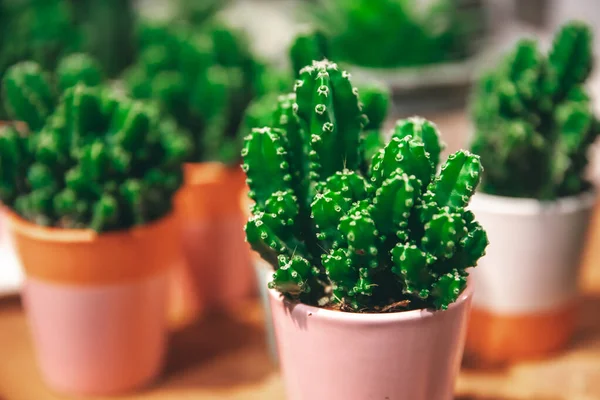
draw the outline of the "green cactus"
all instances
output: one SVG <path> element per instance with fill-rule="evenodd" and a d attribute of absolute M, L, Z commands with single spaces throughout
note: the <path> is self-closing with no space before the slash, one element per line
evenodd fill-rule
<path fill-rule="evenodd" d="M 135 19 L 134 1 L 130 0 L 62 0 L 69 3 L 72 10 L 73 20 L 81 39 L 80 49 L 94 56 L 100 63 L 108 76 L 115 77 L 134 61 L 135 49 L 133 30 Z"/>
<path fill-rule="evenodd" d="M 10 66 L 21 61 L 30 60 L 39 64 L 45 69 L 54 70 L 60 57 L 80 49 L 80 35 L 72 20 L 72 10 L 69 3 L 64 0 L 24 0 L 20 1 L 0 1 L 0 81 Z M 0 121 L 7 118 L 6 112 L 0 105 Z"/>
<path fill-rule="evenodd" d="M 436 171 L 442 146 L 436 126 L 420 117 L 398 122 L 389 143 L 376 153 L 365 173 L 361 162 L 366 148 L 358 145 L 368 122 L 363 113 L 363 105 L 347 74 L 333 63 L 323 59 L 303 68 L 294 93 L 279 97 L 270 125 L 254 129 L 246 137 L 242 153 L 250 196 L 255 203 L 246 228 L 247 239 L 253 249 L 274 266 L 275 272 L 270 287 L 278 290 L 288 297 L 308 304 L 357 311 L 372 311 L 427 308 L 444 309 L 457 298 L 466 285 L 467 269 L 476 265 L 488 245 L 485 232 L 465 207 L 476 189 L 482 169 L 477 156 L 462 150 L 449 157 L 438 175 Z"/>
<path fill-rule="evenodd" d="M 320 56 L 330 57 L 345 63 L 376 68 L 390 68 L 411 67 L 463 60 L 477 52 L 480 46 L 478 42 L 485 32 L 483 6 L 482 2 L 465 2 L 453 0 L 433 0 L 424 5 L 412 0 L 353 0 L 318 0 L 308 3 L 305 7 L 308 22 L 318 30 L 319 34 L 310 41 L 307 35 L 298 45 L 307 50 L 326 52 Z"/>
<path fill-rule="evenodd" d="M 42 120 L 41 125 L 33 127 L 30 120 L 38 124 L 40 114 L 38 100 L 44 96 L 47 88 L 32 80 L 34 74 L 29 70 L 27 85 L 14 85 L 9 93 L 19 100 L 23 110 L 36 110 L 35 118 L 24 118 L 31 129 L 22 129 L 20 125 L 9 125 L 0 129 L 0 200 L 24 218 L 37 224 L 68 229 L 87 228 L 102 232 L 129 228 L 134 225 L 145 224 L 165 216 L 171 209 L 173 196 L 182 183 L 182 163 L 192 148 L 190 139 L 176 130 L 172 121 L 164 120 L 154 107 L 116 96 L 105 87 L 88 87 L 81 83 L 66 89 L 57 104 L 51 104 L 52 112 Z M 84 75 L 89 76 L 89 64 L 85 64 Z M 73 77 L 73 70 L 69 70 L 68 76 Z M 9 73 L 4 81 L 12 79 Z"/>
<path fill-rule="evenodd" d="M 327 39 L 324 34 L 318 31 L 307 32 L 309 33 L 298 34 L 295 38 L 289 50 L 289 54 L 293 73 L 297 80 L 300 76 L 300 70 L 305 66 L 311 64 L 313 60 L 318 60 L 325 59 L 330 57 L 330 51 L 328 47 Z"/>
<path fill-rule="evenodd" d="M 153 101 L 166 116 L 174 118 L 180 127 L 190 132 L 194 139 L 195 150 L 188 161 L 218 160 L 230 164 L 238 161 L 242 138 L 238 134 L 244 127 L 244 112 L 254 98 L 269 91 L 268 86 L 272 83 L 262 77 L 267 73 L 248 51 L 242 34 L 213 21 L 197 32 L 187 25 L 143 21 L 138 28 L 138 36 L 140 51 L 139 59 L 125 74 L 126 87 L 134 98 Z"/>
<path fill-rule="evenodd" d="M 544 199 L 550 199 L 577 194 L 591 187 L 584 175 L 588 161 L 587 152 L 600 131 L 600 124 L 592 111 L 590 100 L 583 86 L 592 68 L 592 33 L 584 23 L 571 22 L 560 28 L 546 58 L 541 54 L 535 41 L 525 39 L 519 42 L 516 47 L 496 69 L 485 74 L 478 83 L 473 95 L 471 106 L 476 133 L 472 143 L 472 150 L 481 156 L 486 172 L 482 179 L 482 191 L 495 195 Z"/>
<path fill-rule="evenodd" d="M 40 65 L 32 61 L 24 61 L 11 66 L 6 72 L 2 81 L 2 96 L 4 103 L 4 107 L 12 120 L 25 122 L 31 130 L 37 131 L 44 126 L 48 117 L 53 113 L 61 95 L 65 90 L 79 83 L 88 86 L 99 86 L 103 80 L 103 74 L 97 62 L 88 55 L 81 53 L 73 53 L 60 60 L 54 74 L 44 71 Z"/>

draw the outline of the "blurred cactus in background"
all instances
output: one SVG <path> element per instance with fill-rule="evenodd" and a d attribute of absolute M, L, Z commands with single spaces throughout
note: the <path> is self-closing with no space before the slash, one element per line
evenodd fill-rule
<path fill-rule="evenodd" d="M 14 64 L 23 61 L 33 61 L 41 65 L 45 70 L 54 71 L 60 58 L 73 52 L 84 52 L 90 54 L 98 60 L 108 77 L 114 77 L 131 62 L 135 53 L 132 31 L 135 19 L 134 9 L 131 0 L 0 0 L 0 80 L 8 68 Z M 0 121 L 8 116 L 0 106 Z"/>
<path fill-rule="evenodd" d="M 479 181 L 481 169 L 478 157 L 462 150 L 451 156 L 436 176 L 442 144 L 436 126 L 420 117 L 398 121 L 391 140 L 383 149 L 378 150 L 364 173 L 364 129 L 369 123 L 363 112 L 364 106 L 347 73 L 331 62 L 324 60 L 314 62 L 301 70 L 294 93 L 279 97 L 270 126 L 254 129 L 246 138 L 242 153 L 251 197 L 255 204 L 246 227 L 247 240 L 255 251 L 276 268 L 271 286 L 291 298 L 313 305 L 337 307 L 343 310 L 380 312 L 433 307 L 443 309 L 456 300 L 466 285 L 467 269 L 475 265 L 487 246 L 487 235 L 465 208 Z M 379 115 L 383 102 L 377 96 L 371 97 L 372 115 Z M 373 118 L 374 128 L 382 118 Z"/>
<path fill-rule="evenodd" d="M 219 160 L 229 164 L 238 161 L 241 139 L 238 134 L 245 111 L 252 99 L 267 93 L 280 85 L 274 77 L 268 77 L 268 68 L 254 59 L 242 34 L 212 20 L 197 30 L 188 25 L 145 21 L 139 24 L 138 35 L 140 52 L 138 61 L 125 74 L 126 85 L 132 96 L 141 99 L 147 99 L 157 104 L 162 112 L 173 117 L 181 127 L 189 131 L 194 136 L 195 152 L 189 161 Z"/>
<path fill-rule="evenodd" d="M 476 130 L 471 150 L 481 155 L 486 171 L 482 183 L 482 191 L 491 194 L 506 196 L 549 199 L 577 194 L 591 187 L 584 176 L 588 160 L 588 150 L 600 131 L 600 123 L 593 114 L 590 99 L 583 86 L 592 68 L 592 34 L 589 27 L 580 22 L 572 22 L 564 26 L 557 34 L 547 56 L 541 54 L 536 41 L 524 39 L 519 42 L 516 47 L 496 69 L 485 74 L 481 78 L 472 98 L 472 112 Z"/>
<path fill-rule="evenodd" d="M 434 0 L 426 2 L 419 2 L 411 0 L 318 0 L 307 5 L 305 9 L 308 19 L 319 32 L 318 41 L 309 41 L 308 38 L 298 43 L 302 47 L 313 47 L 321 50 L 327 47 L 330 57 L 345 63 L 374 68 L 391 68 L 427 65 L 465 59 L 478 51 L 476 43 L 484 29 L 484 17 L 482 4 L 470 10 L 459 0 Z"/>
<path fill-rule="evenodd" d="M 72 11 L 69 4 L 63 0 L 1 0 L 0 5 L 0 80 L 11 65 L 24 60 L 30 60 L 40 64 L 43 68 L 53 70 L 60 57 L 79 48 L 79 36 L 73 24 Z M 7 117 L 5 110 L 0 106 L 0 120 Z"/>
<path fill-rule="evenodd" d="M 147 223 L 164 216 L 171 210 L 172 197 L 183 181 L 182 164 L 192 147 L 188 137 L 178 132 L 174 123 L 161 117 L 156 109 L 141 103 L 117 97 L 104 87 L 87 87 L 81 83 L 67 89 L 55 106 L 51 84 L 38 66 L 30 62 L 14 67 L 3 79 L 10 110 L 21 114 L 29 129 L 13 123 L 0 129 L 0 200 L 24 218 L 37 224 L 70 229 L 89 228 L 98 231 L 116 230 Z M 74 73 L 67 64 L 63 70 L 72 83 Z M 91 70 L 81 69 L 82 75 L 89 76 Z"/>
<path fill-rule="evenodd" d="M 135 12 L 132 0 L 68 0 L 73 10 L 74 20 L 81 39 L 81 50 L 91 54 L 98 59 L 108 76 L 115 77 L 124 69 L 133 62 L 135 51 L 133 34 L 135 18 Z"/>
<path fill-rule="evenodd" d="M 98 63 L 88 55 L 80 53 L 74 53 L 61 59 L 54 74 L 44 71 L 42 66 L 32 61 L 24 61 L 11 66 L 6 72 L 2 80 L 2 95 L 4 106 L 11 120 L 25 122 L 30 130 L 37 131 L 44 126 L 48 117 L 55 111 L 56 106 L 63 91 L 80 83 L 87 86 L 95 86 L 100 85 L 103 79 L 103 74 Z"/>

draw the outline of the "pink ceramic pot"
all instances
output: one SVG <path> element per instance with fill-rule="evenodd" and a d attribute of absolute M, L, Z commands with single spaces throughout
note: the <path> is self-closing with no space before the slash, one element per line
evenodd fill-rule
<path fill-rule="evenodd" d="M 269 291 L 280 362 L 288 400 L 312 400 L 316 399 L 353 400 L 451 400 L 462 357 L 472 293 L 468 286 L 458 300 L 445 311 L 420 310 L 383 314 L 357 314 L 328 310 L 286 301 L 274 290 Z"/>
<path fill-rule="evenodd" d="M 223 217 L 218 221 L 208 221 L 204 222 L 194 221 L 182 223 L 183 236 L 182 240 L 187 262 L 193 266 L 191 274 L 194 280 L 194 285 L 200 306 L 207 309 L 232 309 L 255 294 L 256 288 L 254 272 L 250 264 L 250 251 L 248 245 L 245 241 L 244 221 L 240 215 L 232 215 L 228 217 Z"/>
<path fill-rule="evenodd" d="M 43 227 L 31 223 L 14 214 L 8 214 L 12 235 L 26 274 L 23 297 L 27 317 L 39 366 L 44 380 L 53 390 L 75 396 L 118 394 L 131 391 L 151 382 L 160 373 L 166 347 L 168 285 L 172 270 L 183 263 L 180 244 L 176 237 L 179 229 L 177 218 L 169 216 L 145 225 L 126 230 L 99 234 L 87 229 L 77 230 Z"/>
<path fill-rule="evenodd" d="M 33 339 L 37 353 L 38 364 L 48 385 L 58 392 L 87 395 L 112 394 L 127 392 L 149 383 L 161 372 L 166 344 L 166 307 L 168 275 L 163 273 L 145 280 L 122 284 L 91 287 L 57 284 L 31 278 L 26 279 L 23 291 L 24 302 Z"/>
<path fill-rule="evenodd" d="M 185 184 L 175 197 L 175 208 L 181 222 L 181 239 L 188 270 L 185 274 L 186 279 L 174 287 L 174 291 L 188 291 L 184 296 L 185 300 L 176 316 L 171 318 L 172 322 L 181 325 L 183 321 L 192 321 L 198 318 L 203 310 L 209 311 L 234 308 L 256 294 L 255 278 L 250 259 L 250 247 L 245 241 L 244 225 L 245 218 L 239 203 L 240 196 L 247 191 L 244 172 L 239 167 L 231 168 L 216 162 L 185 164 Z"/>

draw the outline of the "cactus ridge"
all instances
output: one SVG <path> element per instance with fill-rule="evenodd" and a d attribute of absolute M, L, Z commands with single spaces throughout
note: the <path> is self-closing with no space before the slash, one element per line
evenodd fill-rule
<path fill-rule="evenodd" d="M 514 49 L 497 68 L 483 75 L 475 88 L 471 104 L 471 111 L 476 131 L 471 147 L 472 151 L 481 156 L 487 173 L 482 176 L 481 191 L 502 196 L 523 197 L 551 200 L 560 197 L 576 195 L 591 188 L 584 173 L 589 160 L 587 154 L 590 146 L 600 132 L 600 123 L 593 113 L 590 99 L 583 87 L 592 68 L 592 34 L 590 28 L 581 22 L 571 22 L 564 25 L 557 33 L 547 55 L 541 54 L 535 41 L 525 39 L 519 42 Z"/>
<path fill-rule="evenodd" d="M 294 93 L 280 97 L 269 126 L 254 129 L 246 137 L 242 153 L 251 197 L 255 202 L 253 213 L 246 226 L 246 235 L 250 246 L 277 269 L 269 286 L 291 298 L 313 305 L 335 307 L 355 311 L 378 311 L 392 304 L 403 304 L 402 309 L 432 308 L 443 309 L 456 300 L 466 285 L 467 268 L 475 266 L 487 247 L 487 235 L 466 207 L 479 182 L 482 171 L 479 157 L 467 151 L 460 151 L 450 156 L 437 173 L 437 165 L 443 147 L 437 127 L 429 121 L 416 117 L 398 121 L 392 132 L 392 139 L 374 154 L 366 170 L 362 164 L 365 148 L 359 145 L 365 130 L 359 94 L 352 87 L 349 76 L 328 60 L 321 60 L 301 69 Z"/>

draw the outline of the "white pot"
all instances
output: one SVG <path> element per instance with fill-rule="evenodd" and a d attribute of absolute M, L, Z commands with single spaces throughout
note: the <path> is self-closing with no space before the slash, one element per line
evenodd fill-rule
<path fill-rule="evenodd" d="M 579 264 L 596 196 L 592 191 L 580 195 L 547 202 L 530 199 L 502 197 L 477 193 L 473 198 L 469 207 L 488 234 L 489 244 L 485 255 L 471 273 L 475 290 L 470 337 L 479 342 L 470 347 L 481 357 L 496 361 L 531 357 L 544 355 L 563 346 L 569 339 L 575 323 L 574 310 L 577 301 Z"/>
<path fill-rule="evenodd" d="M 253 263 L 256 275 L 256 280 L 258 285 L 260 298 L 264 313 L 267 344 L 268 351 L 272 361 L 274 364 L 278 364 L 278 357 L 275 340 L 275 336 L 272 317 L 272 312 L 269 297 L 268 283 L 272 278 L 274 271 L 272 266 L 261 258 L 256 255 L 253 259 Z"/>

